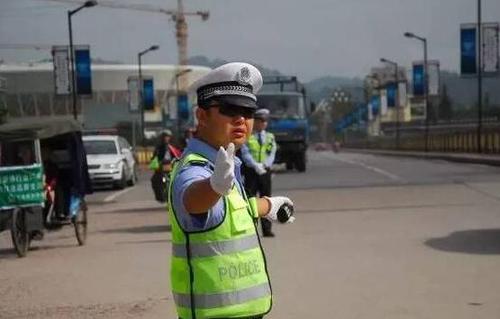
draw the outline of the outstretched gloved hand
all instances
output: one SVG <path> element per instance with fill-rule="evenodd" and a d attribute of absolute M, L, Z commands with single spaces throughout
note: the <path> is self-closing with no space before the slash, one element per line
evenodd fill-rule
<path fill-rule="evenodd" d="M 221 195 L 227 195 L 231 189 L 233 185 L 235 177 L 234 170 L 235 165 L 234 162 L 235 145 L 231 142 L 225 150 L 221 145 L 218 152 L 216 159 L 214 172 L 210 178 L 210 184 L 213 190 L 217 193 Z"/>
<path fill-rule="evenodd" d="M 266 174 L 267 171 L 264 164 L 262 163 L 257 163 L 254 168 L 256 172 L 258 175 L 262 175 Z"/>
<path fill-rule="evenodd" d="M 269 201 L 270 205 L 270 209 L 269 213 L 265 216 L 268 220 L 275 221 L 279 220 L 279 222 L 284 223 L 293 223 L 296 218 L 292 216 L 293 212 L 293 202 L 289 198 L 280 196 L 274 197 L 264 197 Z"/>

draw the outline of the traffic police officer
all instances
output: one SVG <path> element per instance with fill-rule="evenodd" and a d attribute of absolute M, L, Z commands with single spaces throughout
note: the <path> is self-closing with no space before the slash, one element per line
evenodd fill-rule
<path fill-rule="evenodd" d="M 274 136 L 272 133 L 266 131 L 270 111 L 267 109 L 263 108 L 257 110 L 254 116 L 254 132 L 249 138 L 246 144 L 241 147 L 241 154 L 245 167 L 244 171 L 245 183 L 245 190 L 250 197 L 261 196 L 271 196 L 272 187 L 271 184 L 271 167 L 274 161 L 277 147 Z M 272 230 L 272 223 L 266 218 L 261 219 L 262 232 L 264 237 L 274 237 Z"/>
<path fill-rule="evenodd" d="M 255 219 L 261 216 L 276 221 L 279 210 L 294 205 L 288 197 L 248 198 L 243 188 L 240 171 L 241 161 L 233 155 L 246 141 L 252 131 L 253 119 L 256 108 L 256 94 L 263 84 L 261 74 L 254 66 L 244 63 L 229 63 L 213 70 L 193 85 L 197 95 L 198 106 L 196 113 L 198 124 L 196 136 L 190 140 L 180 160 L 176 162 L 171 175 L 169 209 L 169 216 L 172 226 L 171 286 L 179 318 L 261 318 L 271 310 L 271 291 L 265 258 L 256 229 Z M 287 220 L 279 219 L 283 222 L 294 222 L 292 216 Z"/>

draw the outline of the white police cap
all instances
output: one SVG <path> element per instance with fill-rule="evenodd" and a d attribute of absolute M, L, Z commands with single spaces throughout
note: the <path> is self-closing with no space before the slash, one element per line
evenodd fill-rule
<path fill-rule="evenodd" d="M 161 131 L 161 134 L 164 135 L 169 136 L 173 136 L 172 131 L 169 129 L 165 129 Z"/>
<path fill-rule="evenodd" d="M 260 108 L 255 112 L 254 117 L 256 119 L 261 119 L 265 120 L 268 119 L 269 115 L 270 115 L 270 111 L 268 109 L 264 108 Z"/>
<path fill-rule="evenodd" d="M 201 107 L 206 106 L 212 101 L 251 108 L 257 108 L 256 102 L 257 100 L 256 95 L 262 86 L 263 81 L 260 71 L 251 64 L 239 62 L 234 62 L 225 64 L 211 71 L 193 84 L 190 90 L 196 91 L 198 104 Z"/>

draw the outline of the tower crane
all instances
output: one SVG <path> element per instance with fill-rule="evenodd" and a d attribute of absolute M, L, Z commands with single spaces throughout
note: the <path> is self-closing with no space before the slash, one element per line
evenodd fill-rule
<path fill-rule="evenodd" d="M 177 0 L 177 10 L 169 10 L 148 5 L 136 4 L 125 4 L 108 1 L 98 1 L 98 6 L 108 8 L 132 10 L 146 12 L 165 14 L 171 17 L 171 19 L 175 22 L 176 28 L 176 35 L 178 51 L 178 63 L 181 67 L 187 64 L 188 57 L 187 48 L 188 28 L 186 18 L 189 16 L 200 16 L 203 21 L 209 20 L 209 11 L 198 11 L 186 12 L 184 9 L 183 0 Z M 46 1 L 65 3 L 81 4 L 85 1 L 65 0 L 42 0 Z"/>

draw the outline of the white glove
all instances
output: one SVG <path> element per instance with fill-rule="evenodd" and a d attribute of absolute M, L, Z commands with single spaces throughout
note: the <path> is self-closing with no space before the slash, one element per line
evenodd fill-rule
<path fill-rule="evenodd" d="M 226 150 L 222 147 L 219 148 L 216 159 L 214 172 L 210 178 L 210 184 L 213 190 L 217 193 L 221 195 L 227 195 L 233 186 L 235 177 L 234 168 L 235 167 L 234 160 L 235 147 L 233 143 L 230 143 Z"/>
<path fill-rule="evenodd" d="M 270 204 L 270 210 L 268 214 L 263 217 L 273 222 L 278 220 L 278 212 L 282 206 L 287 205 L 292 206 L 293 208 L 293 203 L 289 198 L 280 196 L 275 196 L 277 197 L 263 197 L 268 200 Z M 293 223 L 295 219 L 296 218 L 292 216 L 285 222 L 288 223 Z"/>
<path fill-rule="evenodd" d="M 257 163 L 254 168 L 256 172 L 258 175 L 262 175 L 266 174 L 267 171 L 263 163 Z"/>

